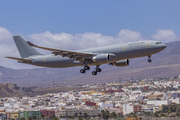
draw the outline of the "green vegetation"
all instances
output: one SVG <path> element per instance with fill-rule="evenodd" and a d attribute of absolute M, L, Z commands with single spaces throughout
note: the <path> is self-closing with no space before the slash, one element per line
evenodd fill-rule
<path fill-rule="evenodd" d="M 54 117 L 54 118 L 51 119 L 53 120 L 59 120 L 58 117 Z"/>
<path fill-rule="evenodd" d="M 103 119 L 107 120 L 108 119 L 110 115 L 108 110 L 104 111 L 104 110 L 101 111 L 102 117 Z"/>
<path fill-rule="evenodd" d="M 86 113 L 84 113 L 84 117 L 85 119 L 89 117 L 90 116 Z"/>
<path fill-rule="evenodd" d="M 123 119 L 124 118 L 123 114 L 120 113 L 116 114 L 115 112 L 109 113 L 109 111 L 107 110 L 104 111 L 104 110 L 101 111 L 101 115 L 98 116 L 101 117 L 106 120 L 108 120 L 110 118 L 122 118 Z"/>
<path fill-rule="evenodd" d="M 23 117 L 21 117 L 20 120 L 27 120 Z"/>
<path fill-rule="evenodd" d="M 78 120 L 83 120 L 82 116 L 78 116 Z"/>
<path fill-rule="evenodd" d="M 74 116 L 68 116 L 69 119 L 74 119 Z"/>
<path fill-rule="evenodd" d="M 28 120 L 32 120 L 34 119 L 30 116 L 29 115 Z"/>
<path fill-rule="evenodd" d="M 152 115 L 155 117 L 179 117 L 180 115 L 180 104 L 176 104 L 174 103 L 170 105 L 163 105 L 161 110 L 157 111 Z"/>
<path fill-rule="evenodd" d="M 175 112 L 180 113 L 180 104 L 177 104 L 173 103 L 173 104 L 166 106 L 168 105 L 163 105 L 162 108 L 163 109 L 157 112 L 158 113 L 166 113 L 171 114 L 169 113 Z"/>
<path fill-rule="evenodd" d="M 144 111 L 139 114 L 139 116 L 149 117 L 153 116 L 154 117 L 179 117 L 180 115 L 180 104 L 176 104 L 174 103 L 170 105 L 162 105 L 162 109 L 158 111 L 154 112 L 156 113 L 144 112 Z M 129 117 L 133 117 L 137 118 L 138 117 L 136 113 L 131 113 L 125 116 Z"/>

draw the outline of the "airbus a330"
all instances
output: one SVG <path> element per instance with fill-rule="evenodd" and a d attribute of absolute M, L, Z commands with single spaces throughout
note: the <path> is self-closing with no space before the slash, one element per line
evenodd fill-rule
<path fill-rule="evenodd" d="M 53 48 L 44 47 L 36 45 L 28 41 L 25 41 L 22 37 L 18 35 L 19 36 L 13 36 L 13 38 L 20 54 L 21 58 L 11 57 L 5 57 L 11 59 L 18 60 L 19 63 L 31 64 L 32 65 L 44 67 L 57 68 L 62 68 L 79 66 L 83 66 L 83 67 L 80 71 L 80 73 L 84 73 L 88 70 L 90 70 L 90 66 L 92 66 L 96 65 L 96 69 L 92 71 L 92 75 L 97 75 L 97 73 L 102 71 L 100 67 L 100 65 L 105 64 L 107 64 L 115 66 L 128 66 L 129 64 L 129 59 L 134 58 L 148 56 L 148 62 L 151 62 L 151 55 L 152 55 L 161 51 L 166 48 L 166 45 L 158 41 L 146 40 L 148 41 L 140 41 L 121 44 L 112 45 L 101 47 L 85 49 L 78 50 L 74 51 L 70 50 L 65 50 Z M 33 47 L 47 50 L 51 51 L 51 54 L 46 55 L 39 52 L 35 49 Z"/>

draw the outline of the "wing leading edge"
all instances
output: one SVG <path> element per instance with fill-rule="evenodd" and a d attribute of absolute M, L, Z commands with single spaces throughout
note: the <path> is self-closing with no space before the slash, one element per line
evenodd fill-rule
<path fill-rule="evenodd" d="M 91 53 L 79 52 L 66 50 L 58 49 L 51 48 L 39 46 L 32 43 L 28 41 L 27 42 L 30 46 L 38 48 L 47 50 L 52 51 L 52 54 L 57 55 L 61 55 L 63 57 L 69 57 L 71 59 L 72 58 L 76 60 L 80 60 L 79 61 L 84 58 L 89 59 L 90 59 L 96 54 Z"/>

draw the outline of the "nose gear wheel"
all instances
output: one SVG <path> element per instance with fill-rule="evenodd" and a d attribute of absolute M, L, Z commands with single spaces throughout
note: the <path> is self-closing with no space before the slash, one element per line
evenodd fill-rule
<path fill-rule="evenodd" d="M 152 61 L 150 58 L 151 58 L 151 55 L 148 55 L 148 58 L 150 59 L 147 60 L 150 64 Z"/>

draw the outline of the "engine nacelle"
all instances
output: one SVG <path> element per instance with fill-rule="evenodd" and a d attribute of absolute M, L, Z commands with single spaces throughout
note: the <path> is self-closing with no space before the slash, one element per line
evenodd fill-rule
<path fill-rule="evenodd" d="M 110 63 L 111 65 L 119 67 L 120 66 L 128 66 L 129 64 L 129 59 L 125 59 L 123 60 L 117 61 L 113 63 Z"/>
<path fill-rule="evenodd" d="M 104 63 L 110 62 L 111 60 L 111 56 L 108 54 L 100 54 L 95 56 L 92 58 L 92 60 L 93 62 Z"/>

